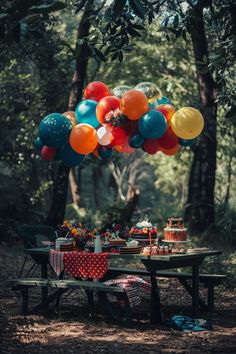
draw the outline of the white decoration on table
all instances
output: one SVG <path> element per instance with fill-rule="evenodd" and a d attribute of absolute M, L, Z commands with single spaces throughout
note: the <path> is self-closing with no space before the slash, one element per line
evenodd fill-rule
<path fill-rule="evenodd" d="M 56 247 L 55 245 L 56 249 L 56 250 L 60 250 L 60 245 L 66 242 L 68 240 L 65 238 L 59 237 L 61 238 L 57 238 L 56 241 Z"/>
<path fill-rule="evenodd" d="M 152 228 L 153 224 L 148 221 L 148 217 L 146 215 L 144 219 L 144 220 L 140 222 L 139 222 L 135 225 L 140 228 Z"/>
<path fill-rule="evenodd" d="M 95 244 L 94 253 L 100 253 L 102 252 L 102 248 L 101 243 L 100 234 L 98 233 L 97 232 L 95 240 Z"/>
<path fill-rule="evenodd" d="M 135 240 L 131 240 L 131 241 L 126 242 L 127 247 L 137 247 L 139 243 L 139 242 Z"/>

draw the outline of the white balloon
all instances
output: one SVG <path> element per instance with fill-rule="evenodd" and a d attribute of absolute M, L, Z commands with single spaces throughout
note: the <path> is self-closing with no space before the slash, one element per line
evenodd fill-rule
<path fill-rule="evenodd" d="M 109 145 L 111 141 L 111 130 L 113 130 L 109 127 L 101 126 L 97 131 L 97 135 L 98 143 L 103 146 Z"/>

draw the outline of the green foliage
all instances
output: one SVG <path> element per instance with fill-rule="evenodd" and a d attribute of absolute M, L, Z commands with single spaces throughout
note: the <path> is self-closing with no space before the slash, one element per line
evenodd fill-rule
<path fill-rule="evenodd" d="M 58 24 L 55 17 L 45 18 L 41 21 L 39 16 L 38 21 L 35 17 L 32 21 L 26 18 L 27 27 L 19 27 L 18 41 L 13 40 L 10 46 L 6 45 L 7 36 L 0 44 L 1 56 L 0 69 L 0 88 L 1 92 L 0 103 L 0 132 L 1 144 L 0 148 L 2 165 L 10 169 L 10 177 L 15 180 L 16 189 L 20 191 L 22 198 L 22 203 L 28 208 L 35 207 L 28 217 L 33 218 L 41 213 L 41 218 L 45 216 L 42 212 L 47 212 L 47 206 L 53 179 L 56 170 L 55 165 L 41 161 L 40 153 L 34 148 L 34 140 L 37 136 L 38 126 L 41 119 L 47 114 L 54 111 L 63 112 L 67 106 L 67 101 L 65 90 L 69 93 L 70 76 L 66 68 L 71 59 L 71 55 L 68 49 L 63 44 L 63 40 L 53 28 Z M 8 4 L 9 11 L 15 3 Z M 22 19 L 25 12 L 22 12 Z"/>

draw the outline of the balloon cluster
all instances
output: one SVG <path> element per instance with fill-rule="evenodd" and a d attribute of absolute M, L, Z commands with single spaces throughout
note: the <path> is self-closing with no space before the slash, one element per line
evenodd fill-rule
<path fill-rule="evenodd" d="M 85 156 L 92 153 L 102 159 L 109 159 L 114 149 L 121 153 L 131 153 L 139 148 L 149 154 L 154 154 L 159 151 L 169 156 L 174 155 L 178 152 L 181 146 L 190 146 L 194 144 L 196 137 L 203 131 L 204 120 L 201 114 L 197 109 L 190 107 L 183 107 L 176 111 L 170 100 L 161 94 L 160 90 L 155 84 L 148 82 L 140 83 L 134 88 L 125 85 L 116 87 L 111 91 L 103 82 L 95 81 L 87 85 L 84 91 L 84 99 L 78 103 L 74 112 L 54 113 L 47 115 L 39 124 L 39 135 L 35 142 L 36 147 L 41 150 L 42 158 L 46 160 L 59 159 L 67 166 L 71 167 L 79 165 L 84 161 Z"/>

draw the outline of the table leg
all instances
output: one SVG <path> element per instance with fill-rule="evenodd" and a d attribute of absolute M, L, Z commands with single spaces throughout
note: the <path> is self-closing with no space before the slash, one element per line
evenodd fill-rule
<path fill-rule="evenodd" d="M 163 316 L 161 308 L 161 304 L 160 299 L 159 290 L 157 282 L 156 274 L 150 272 L 150 277 L 152 289 L 151 292 L 151 323 L 156 324 L 163 324 Z"/>
<path fill-rule="evenodd" d="M 47 271 L 47 263 L 41 263 L 41 278 L 46 279 L 47 279 L 48 276 Z M 42 287 L 42 302 L 46 301 L 48 296 L 48 288 L 46 287 Z"/>
<path fill-rule="evenodd" d="M 199 265 L 193 265 L 192 268 L 192 289 L 193 293 L 192 300 L 192 308 L 193 316 L 196 317 L 197 317 L 199 308 Z"/>
<path fill-rule="evenodd" d="M 23 273 L 27 258 L 28 258 L 28 254 L 26 254 L 24 260 L 24 261 L 22 266 L 18 277 L 21 278 L 21 277 Z"/>

